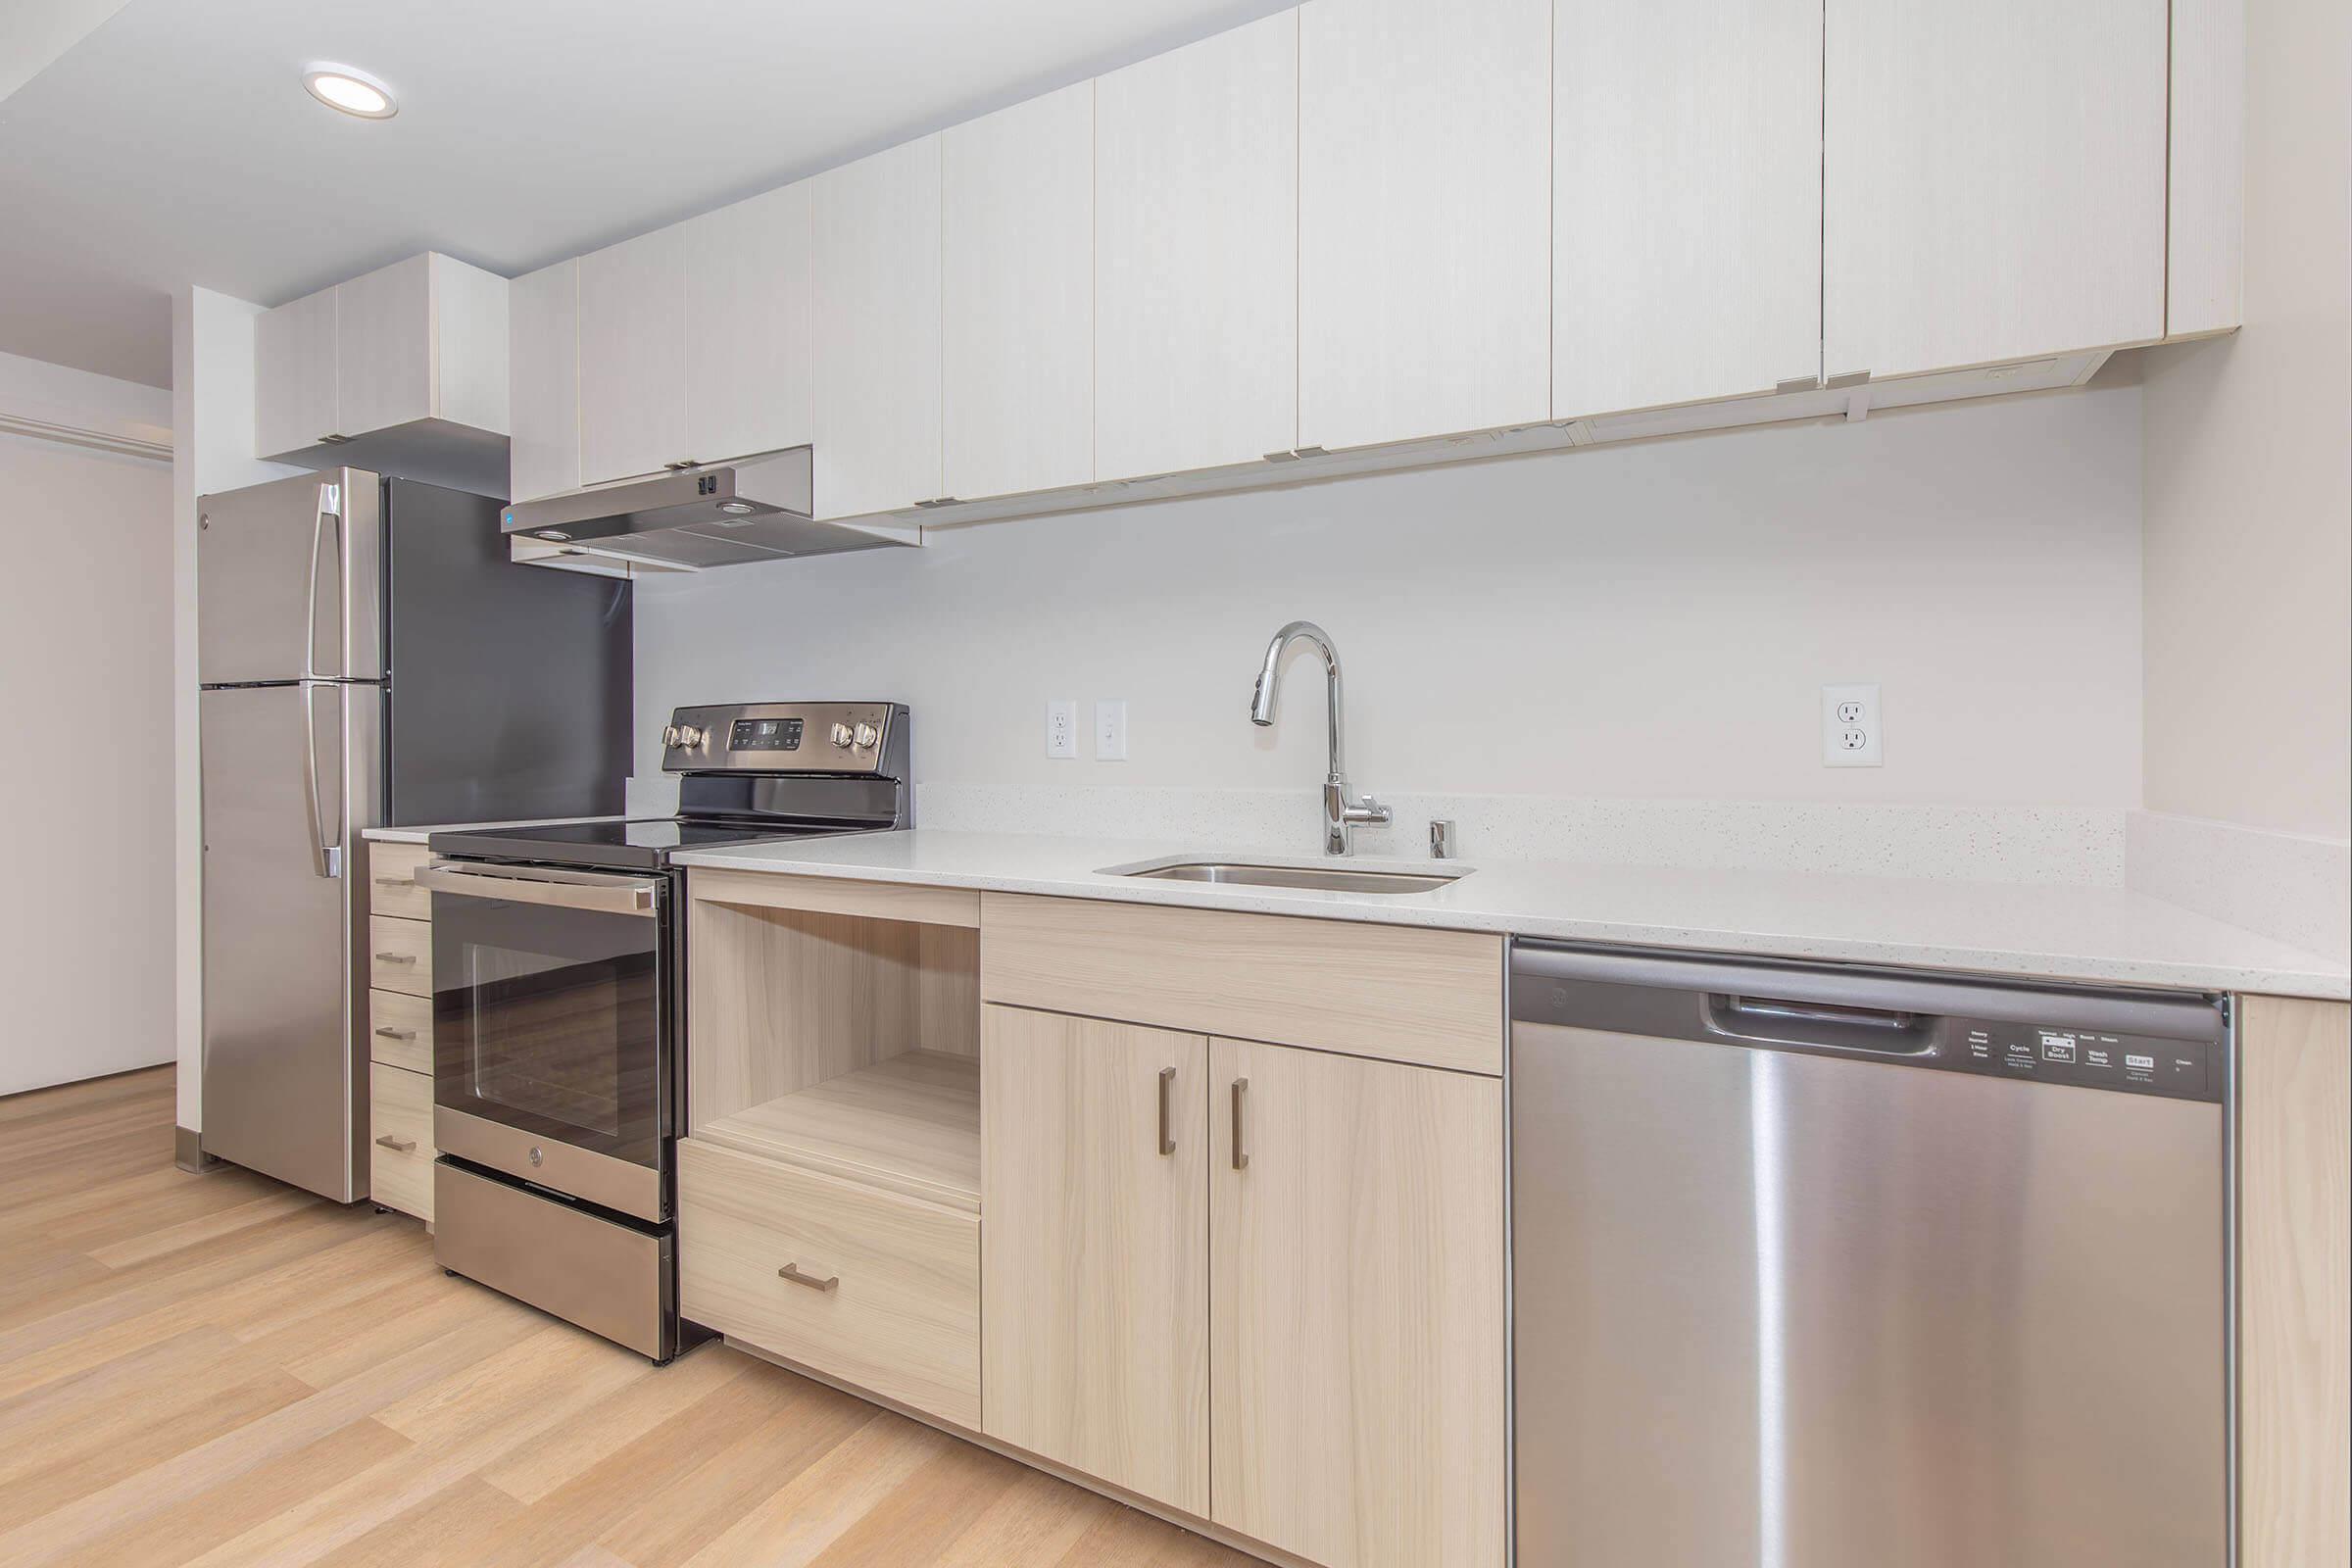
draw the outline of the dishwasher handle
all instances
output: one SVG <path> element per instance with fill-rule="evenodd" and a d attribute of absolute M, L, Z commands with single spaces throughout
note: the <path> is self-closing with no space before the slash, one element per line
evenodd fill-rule
<path fill-rule="evenodd" d="M 1937 1016 L 1931 1014 L 1714 991 L 1703 996 L 1703 1020 L 1708 1033 L 1729 1039 L 1762 1044 L 1810 1047 L 1835 1052 L 1886 1056 L 1920 1057 L 1936 1054 Z"/>

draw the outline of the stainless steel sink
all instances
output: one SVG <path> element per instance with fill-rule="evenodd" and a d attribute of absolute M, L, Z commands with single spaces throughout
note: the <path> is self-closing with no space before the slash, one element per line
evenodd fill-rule
<path fill-rule="evenodd" d="M 1124 871 L 1118 874 L 1138 878 L 1231 885 L 1315 889 L 1374 895 L 1410 895 L 1440 890 L 1460 879 L 1467 871 L 1416 873 L 1331 866 L 1293 866 L 1215 861 L 1188 861 Z"/>

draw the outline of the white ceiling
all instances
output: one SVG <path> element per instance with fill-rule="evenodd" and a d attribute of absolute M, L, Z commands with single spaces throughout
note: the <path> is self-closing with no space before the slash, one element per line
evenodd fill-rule
<path fill-rule="evenodd" d="M 132 0 L 0 103 L 0 350 L 161 386 L 170 383 L 170 294 L 186 282 L 270 305 L 427 248 L 514 275 L 1285 7 L 1287 0 L 715 0 L 666 5 L 631 0 Z M 393 85 L 401 113 L 373 123 L 336 115 L 307 97 L 299 74 L 314 59 L 358 66 Z"/>

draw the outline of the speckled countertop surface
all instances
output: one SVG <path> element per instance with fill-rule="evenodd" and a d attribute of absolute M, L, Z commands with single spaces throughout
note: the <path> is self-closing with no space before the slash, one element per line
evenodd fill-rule
<path fill-rule="evenodd" d="M 1314 864 L 1320 861 L 1253 853 L 1221 856 L 1201 846 L 1111 839 L 917 829 L 686 853 L 679 864 L 1501 932 L 1523 936 L 1886 964 L 2082 982 L 2345 999 L 2352 994 L 2352 974 L 2340 958 L 2312 954 L 2147 896 L 2116 888 L 2013 885 L 1782 871 L 1711 870 L 1467 858 L 1437 864 L 1470 873 L 1439 892 L 1399 896 L 1173 882 L 1107 875 L 1105 869 L 1169 858 L 1234 858 L 1261 864 Z M 1429 871 L 1433 861 L 1357 858 L 1355 868 Z"/>

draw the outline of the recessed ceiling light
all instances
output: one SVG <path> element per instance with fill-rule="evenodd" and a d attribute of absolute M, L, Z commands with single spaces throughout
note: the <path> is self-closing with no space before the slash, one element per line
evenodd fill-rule
<path fill-rule="evenodd" d="M 356 117 L 376 120 L 390 119 L 399 111 L 389 87 L 373 76 L 346 66 L 315 62 L 304 71 L 304 85 L 311 95 L 331 108 Z"/>

